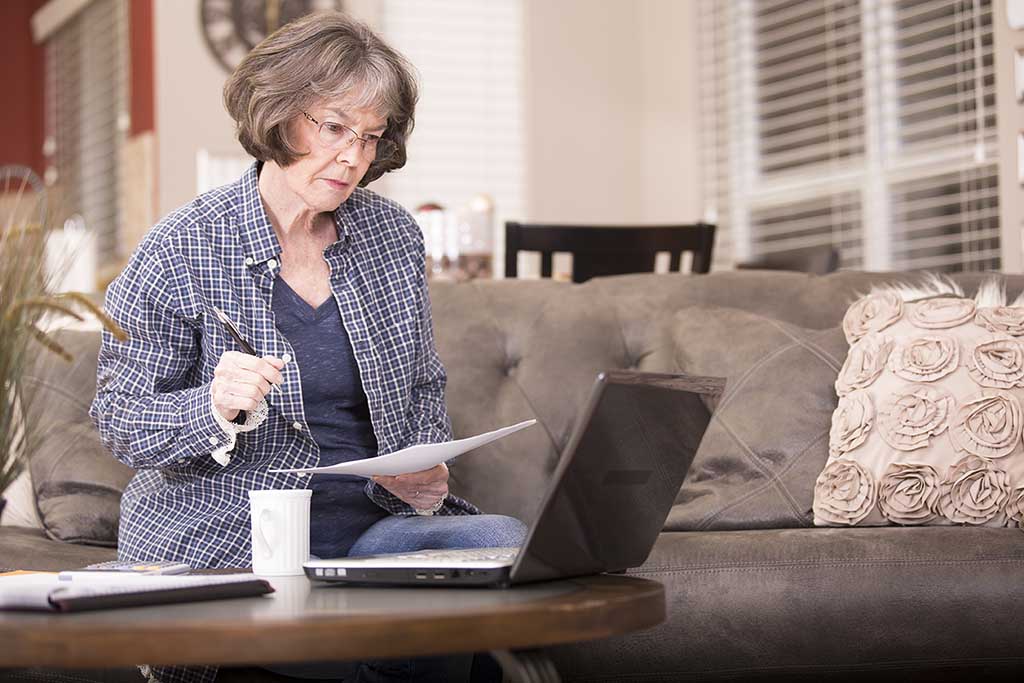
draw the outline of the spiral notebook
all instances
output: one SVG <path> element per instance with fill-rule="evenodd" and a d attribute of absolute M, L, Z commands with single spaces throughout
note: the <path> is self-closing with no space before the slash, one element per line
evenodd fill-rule
<path fill-rule="evenodd" d="M 13 610 L 67 612 L 177 603 L 256 596 L 274 592 L 273 588 L 267 581 L 250 574 L 186 575 L 102 575 L 83 577 L 77 574 L 72 580 L 61 578 L 55 573 L 16 571 L 0 575 L 0 610 Z"/>

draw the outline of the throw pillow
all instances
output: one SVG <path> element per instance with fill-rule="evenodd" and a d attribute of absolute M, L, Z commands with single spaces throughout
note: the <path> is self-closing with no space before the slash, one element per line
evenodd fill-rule
<path fill-rule="evenodd" d="M 904 287 L 877 288 L 850 306 L 842 324 L 851 348 L 835 385 L 840 399 L 832 420 L 828 461 L 816 481 L 813 506 L 816 526 L 958 524 L 999 526 L 1024 522 L 1024 446 L 1022 442 L 1024 387 L 1024 300 L 1006 306 L 999 283 L 983 284 L 976 300 L 965 297 L 953 283 L 934 283 L 921 292 Z"/>
<path fill-rule="evenodd" d="M 0 526 L 15 526 L 42 529 L 42 523 L 35 505 L 35 497 L 29 473 L 26 469 L 0 494 L 4 503 L 0 508 Z"/>
<path fill-rule="evenodd" d="M 46 535 L 56 540 L 112 547 L 116 547 L 121 493 L 133 474 L 133 470 L 116 460 L 102 444 L 88 414 L 95 392 L 96 366 L 101 336 L 98 331 L 63 330 L 53 333 L 56 341 L 67 349 L 74 359 L 69 364 L 52 353 L 40 353 L 34 363 L 26 369 L 26 422 L 35 426 L 29 461 L 29 467 L 37 506 Z"/>
<path fill-rule="evenodd" d="M 827 459 L 830 419 L 837 401 L 833 386 L 835 376 L 844 361 L 848 346 L 840 329 L 811 330 L 736 309 L 698 307 L 681 310 L 673 320 L 670 338 L 678 371 L 689 374 L 727 377 L 726 387 L 664 528 L 670 531 L 800 527 L 812 526 L 811 503 L 815 479 Z"/>

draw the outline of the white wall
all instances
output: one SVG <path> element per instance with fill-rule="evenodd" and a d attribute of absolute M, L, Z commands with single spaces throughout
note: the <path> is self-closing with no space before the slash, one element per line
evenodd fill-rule
<path fill-rule="evenodd" d="M 696 221 L 701 214 L 698 184 L 696 2 L 686 0 L 526 0 L 526 73 L 525 75 L 528 182 L 528 221 L 617 223 L 621 222 Z"/>
<path fill-rule="evenodd" d="M 700 215 L 697 163 L 696 3 L 690 0 L 525 0 L 526 53 L 525 58 L 527 199 L 525 220 L 574 222 L 695 221 Z M 155 0 L 156 121 L 158 144 L 158 208 L 161 216 L 192 199 L 196 186 L 196 154 L 202 147 L 215 154 L 242 154 L 221 101 L 221 91 L 226 75 L 210 54 L 200 33 L 198 0 Z M 360 0 L 352 10 L 373 24 L 373 1 Z"/>
<path fill-rule="evenodd" d="M 227 75 L 207 49 L 201 34 L 199 15 L 199 0 L 156 0 L 154 10 L 156 125 L 158 148 L 158 214 L 162 216 L 192 199 L 196 193 L 196 154 L 201 147 L 218 154 L 241 154 L 242 150 L 233 137 L 233 123 L 221 104 L 221 92 Z"/>

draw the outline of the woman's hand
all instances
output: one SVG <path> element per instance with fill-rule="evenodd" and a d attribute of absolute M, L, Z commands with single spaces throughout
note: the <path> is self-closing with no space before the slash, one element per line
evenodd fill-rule
<path fill-rule="evenodd" d="M 222 355 L 215 369 L 211 390 L 214 408 L 227 420 L 231 421 L 242 411 L 253 411 L 271 389 L 271 385 L 280 385 L 284 380 L 279 370 L 285 365 L 282 360 L 273 356 L 258 357 L 234 351 L 228 351 Z"/>
<path fill-rule="evenodd" d="M 426 510 L 431 508 L 448 495 L 448 484 L 449 472 L 446 464 L 442 463 L 428 470 L 393 476 L 374 476 L 373 480 L 414 508 L 420 510 Z"/>

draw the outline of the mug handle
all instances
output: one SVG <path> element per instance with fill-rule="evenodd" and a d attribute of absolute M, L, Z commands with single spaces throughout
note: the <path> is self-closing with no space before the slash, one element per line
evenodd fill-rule
<path fill-rule="evenodd" d="M 254 531 L 256 540 L 256 544 L 263 559 L 271 559 L 273 555 L 273 542 L 275 535 L 273 521 L 274 517 L 270 509 L 264 508 L 260 511 Z M 264 525 L 270 526 L 268 530 L 264 530 Z"/>

